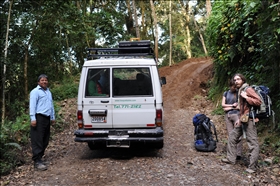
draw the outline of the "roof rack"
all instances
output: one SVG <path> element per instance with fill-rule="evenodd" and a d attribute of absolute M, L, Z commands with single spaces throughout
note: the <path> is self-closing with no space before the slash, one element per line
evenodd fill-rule
<path fill-rule="evenodd" d="M 119 43 L 119 48 L 88 48 L 88 59 L 95 59 L 101 57 L 111 57 L 130 56 L 152 56 L 154 59 L 154 52 L 152 48 L 150 46 L 150 41 L 148 40 L 143 40 L 141 41 L 123 41 Z"/>

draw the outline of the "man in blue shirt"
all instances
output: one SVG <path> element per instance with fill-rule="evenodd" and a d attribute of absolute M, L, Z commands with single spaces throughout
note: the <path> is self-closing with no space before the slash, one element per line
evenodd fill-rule
<path fill-rule="evenodd" d="M 38 86 L 30 92 L 30 108 L 31 128 L 30 132 L 31 138 L 31 145 L 33 154 L 32 159 L 34 162 L 34 168 L 37 170 L 47 170 L 46 163 L 41 160 L 47 147 L 49 142 L 50 132 L 50 123 L 55 124 L 55 115 L 53 103 L 52 95 L 48 87 L 48 78 L 45 74 L 41 74 L 38 78 Z"/>

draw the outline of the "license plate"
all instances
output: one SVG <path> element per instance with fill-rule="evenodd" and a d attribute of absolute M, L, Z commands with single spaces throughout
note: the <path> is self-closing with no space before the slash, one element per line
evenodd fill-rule
<path fill-rule="evenodd" d="M 106 147 L 107 146 L 108 147 L 112 147 L 125 148 L 129 148 L 130 146 L 130 142 L 129 141 L 125 141 L 118 140 L 114 141 L 107 141 Z"/>
<path fill-rule="evenodd" d="M 91 122 L 94 123 L 106 123 L 106 117 L 104 116 L 93 116 Z"/>

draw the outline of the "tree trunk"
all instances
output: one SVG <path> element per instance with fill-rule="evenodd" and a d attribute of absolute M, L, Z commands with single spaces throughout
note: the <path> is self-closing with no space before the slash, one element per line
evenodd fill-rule
<path fill-rule="evenodd" d="M 211 5 L 211 1 L 210 0 L 206 0 L 206 6 L 207 18 L 210 16 L 212 8 Z"/>
<path fill-rule="evenodd" d="M 170 47 L 169 51 L 170 49 L 169 58 L 169 66 L 173 65 L 172 64 L 172 26 L 171 21 L 172 21 L 171 17 L 172 19 L 171 14 L 171 4 L 172 6 L 171 0 L 169 2 L 169 24 L 170 38 Z"/>
<path fill-rule="evenodd" d="M 29 56 L 28 49 L 29 45 L 28 43 L 25 47 L 25 51 L 24 64 L 24 88 L 25 100 L 28 100 L 28 80 L 27 73 L 28 69 L 27 71 L 28 65 L 28 54 Z"/>
<path fill-rule="evenodd" d="M 141 23 L 142 31 L 141 29 L 142 37 L 146 38 L 144 37 L 147 37 L 147 27 L 145 23 L 146 22 L 145 17 L 145 3 L 142 1 L 140 2 L 141 12 L 142 17 L 141 15 L 142 18 Z M 141 35 L 140 36 L 141 38 Z"/>
<path fill-rule="evenodd" d="M 125 17 L 127 30 L 128 34 L 134 35 L 133 21 L 131 9 L 130 2 L 130 0 L 126 0 L 127 8 L 128 12 L 128 16 Z"/>
<path fill-rule="evenodd" d="M 186 20 L 185 26 L 186 36 L 185 42 L 186 42 L 185 44 L 187 56 L 187 58 L 191 58 L 192 57 L 191 48 L 191 38 L 189 25 L 190 21 L 189 10 L 189 1 L 186 2 L 186 5 L 184 5 L 183 1 L 180 1 L 181 7 L 182 7 L 182 11 L 184 12 Z"/>
<path fill-rule="evenodd" d="M 152 10 L 153 22 L 154 27 L 155 31 L 155 42 L 154 40 L 155 44 L 155 57 L 158 62 L 158 34 L 157 21 L 157 17 L 155 12 L 155 8 L 153 2 L 153 0 L 150 0 L 151 10 Z"/>
<path fill-rule="evenodd" d="M 8 42 L 9 29 L 10 19 L 11 12 L 13 1 L 14 0 L 10 0 L 10 3 L 8 16 L 7 23 L 6 38 L 5 42 L 4 57 L 3 69 L 2 84 L 2 110 L 1 123 L 3 124 L 5 119 L 6 113 L 5 107 L 6 109 L 5 104 L 5 90 L 6 74 L 6 68 L 7 58 Z"/>
<path fill-rule="evenodd" d="M 27 77 L 28 71 L 28 63 L 29 53 L 29 49 L 28 49 L 33 38 L 33 36 L 35 32 L 38 22 L 38 19 L 35 23 L 35 25 L 33 26 L 31 35 L 28 42 L 25 46 L 25 50 L 24 65 L 24 94 L 25 94 L 24 96 L 26 100 L 30 99 L 28 97 L 29 94 L 28 89 L 28 75 Z"/>
<path fill-rule="evenodd" d="M 136 37 L 140 39 L 140 34 L 139 30 L 138 21 L 137 10 L 136 9 L 135 0 L 133 0 L 133 5 L 134 17 L 135 25 L 136 33 Z"/>
<path fill-rule="evenodd" d="M 68 56 L 69 70 L 71 74 L 73 71 L 72 60 L 70 48 L 68 40 L 68 38 L 67 34 L 65 34 L 66 44 L 67 50 L 68 52 Z"/>
<path fill-rule="evenodd" d="M 208 50 L 207 52 L 206 46 L 204 40 L 204 38 L 202 34 L 198 25 L 197 26 L 197 22 L 194 18 L 194 23 L 197 31 L 198 31 L 200 38 L 201 43 L 203 47 L 205 55 L 207 56 L 208 54 Z"/>

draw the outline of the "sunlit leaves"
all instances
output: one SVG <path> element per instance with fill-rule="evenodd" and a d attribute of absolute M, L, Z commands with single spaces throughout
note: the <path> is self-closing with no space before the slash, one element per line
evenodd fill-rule
<path fill-rule="evenodd" d="M 216 83 L 226 82 L 234 73 L 239 72 L 243 73 L 248 79 L 250 82 L 266 84 L 274 93 L 280 91 L 279 73 L 280 69 L 279 62 L 280 54 L 279 50 L 280 46 L 280 28 L 279 30 L 280 22 L 280 3 L 272 0 L 263 1 L 257 0 L 238 0 L 233 2 L 225 1 L 215 1 L 207 29 L 209 52 L 214 59 L 216 72 L 215 75 Z M 280 98 L 275 94 L 272 99 L 276 100 Z M 225 73 L 219 69 L 223 69 L 228 73 Z"/>

